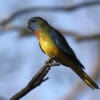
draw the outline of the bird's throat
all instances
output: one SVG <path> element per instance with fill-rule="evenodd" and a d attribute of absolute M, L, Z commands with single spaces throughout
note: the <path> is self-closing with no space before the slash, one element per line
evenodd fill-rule
<path fill-rule="evenodd" d="M 35 34 L 39 40 L 40 32 L 39 31 L 35 31 Z"/>

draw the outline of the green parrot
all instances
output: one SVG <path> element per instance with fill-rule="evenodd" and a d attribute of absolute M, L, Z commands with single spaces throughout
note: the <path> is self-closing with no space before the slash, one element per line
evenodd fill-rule
<path fill-rule="evenodd" d="M 66 66 L 71 68 L 87 85 L 93 89 L 98 89 L 99 87 L 84 71 L 84 67 L 77 58 L 71 47 L 69 45 L 62 34 L 53 27 L 50 25 L 49 25 L 47 21 L 40 17 L 31 17 L 33 18 L 29 19 L 28 24 L 28 28 L 32 30 L 32 31 L 36 36 L 38 38 L 40 47 L 42 51 L 50 57 L 54 57 L 56 60 L 58 62 Z"/>

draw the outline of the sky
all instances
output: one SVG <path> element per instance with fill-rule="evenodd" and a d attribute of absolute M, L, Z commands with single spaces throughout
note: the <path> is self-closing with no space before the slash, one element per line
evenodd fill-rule
<path fill-rule="evenodd" d="M 25 86 L 30 80 L 35 73 L 43 66 L 45 62 L 48 58 L 46 55 L 41 52 L 37 39 L 33 36 L 29 37 L 18 38 L 18 31 L 1 31 L 0 29 L 0 34 L 4 33 L 2 34 L 4 35 L 0 35 L 0 97 L 6 98 L 3 100 L 6 100 L 17 92 Z M 27 20 L 33 16 L 40 16 L 44 18 L 54 27 L 59 30 L 63 30 L 70 31 L 77 33 L 81 35 L 87 35 L 94 34 L 100 32 L 100 19 L 99 21 L 100 15 L 100 6 L 96 6 L 98 7 L 93 7 L 87 8 L 72 12 L 37 12 L 31 14 L 27 14 L 19 17 L 17 18 L 11 23 L 12 25 L 21 26 L 27 27 Z M 73 71 L 68 68 L 63 67 L 65 66 L 59 66 L 61 67 L 56 67 L 51 69 L 48 75 L 50 78 L 49 80 L 45 82 L 40 86 L 35 89 L 27 95 L 21 99 L 24 100 L 33 100 L 33 98 L 36 100 L 62 100 L 62 99 L 65 95 L 69 93 L 70 89 L 77 81 L 81 81 L 79 77 L 77 77 Z M 28 7 L 47 6 L 67 6 L 72 4 L 76 4 L 80 2 L 83 2 L 85 0 L 31 0 L 8 0 L 10 1 L 5 0 L 1 0 L 0 3 L 0 21 L 4 20 L 6 18 L 12 14 L 14 12 Z M 91 70 L 91 66 L 94 67 L 97 59 L 98 52 L 96 48 L 97 48 L 97 42 L 93 41 L 87 42 L 82 42 L 78 43 L 73 37 L 68 37 L 65 35 L 66 39 L 67 39 L 69 44 L 73 49 L 78 57 L 82 63 L 86 67 L 86 71 L 90 74 Z M 99 100 L 100 94 L 98 91 L 92 91 L 91 89 L 87 89 L 87 91 L 82 93 L 76 97 L 76 100 L 92 100 L 90 99 L 93 95 L 94 100 Z M 100 83 L 100 82 L 97 81 L 97 83 Z M 85 86 L 88 88 L 86 85 Z"/>

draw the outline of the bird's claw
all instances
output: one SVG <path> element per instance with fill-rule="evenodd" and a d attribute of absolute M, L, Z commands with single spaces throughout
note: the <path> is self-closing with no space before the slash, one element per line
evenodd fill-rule
<path fill-rule="evenodd" d="M 46 63 L 50 66 L 59 66 L 60 64 L 56 58 L 54 57 L 53 57 L 49 58 L 49 59 Z"/>

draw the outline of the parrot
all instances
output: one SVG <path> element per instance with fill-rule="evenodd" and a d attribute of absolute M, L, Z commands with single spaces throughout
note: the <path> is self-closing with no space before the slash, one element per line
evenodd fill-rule
<path fill-rule="evenodd" d="M 41 17 L 36 17 L 38 16 L 34 17 L 33 17 L 28 20 L 28 25 L 27 25 L 29 29 L 34 33 L 37 38 L 39 42 L 39 45 L 41 49 L 47 56 L 51 58 L 52 57 L 54 57 L 56 61 L 63 65 L 68 67 L 72 69 L 91 89 L 99 89 L 99 87 L 90 77 L 84 70 L 85 67 L 82 64 L 78 59 L 76 55 L 72 49 L 63 35 L 55 28 L 51 25 L 44 19 Z"/>

